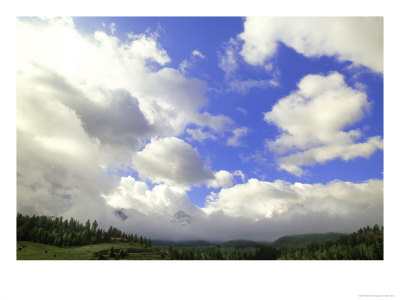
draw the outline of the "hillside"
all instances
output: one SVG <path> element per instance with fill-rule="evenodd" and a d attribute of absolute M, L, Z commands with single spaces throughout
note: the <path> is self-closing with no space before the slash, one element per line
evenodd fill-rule
<path fill-rule="evenodd" d="M 338 239 L 345 234 L 338 233 L 328 232 L 330 233 L 310 234 L 294 235 L 284 236 L 278 239 L 270 245 L 277 248 L 300 248 L 304 247 L 309 244 L 314 243 L 325 243 L 325 242 L 338 240 Z"/>
<path fill-rule="evenodd" d="M 261 244 L 267 244 L 263 242 L 258 242 L 247 240 L 232 240 L 220 244 L 221 247 L 232 247 L 238 249 L 240 248 L 255 247 L 259 246 Z"/>

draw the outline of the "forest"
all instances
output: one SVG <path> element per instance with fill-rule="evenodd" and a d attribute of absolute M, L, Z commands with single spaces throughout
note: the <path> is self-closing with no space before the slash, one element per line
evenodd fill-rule
<path fill-rule="evenodd" d="M 137 243 L 147 247 L 151 247 L 152 241 L 144 236 L 135 234 L 127 234 L 112 226 L 107 230 L 100 229 L 96 220 L 92 223 L 88 219 L 84 225 L 73 218 L 63 220 L 63 217 L 32 216 L 32 217 L 18 213 L 17 216 L 17 241 L 29 241 L 51 245 L 62 247 L 75 246 L 103 243 L 108 243 L 112 241 L 112 237 L 122 241 Z"/>
<path fill-rule="evenodd" d="M 367 226 L 359 229 L 359 230 L 348 235 L 344 235 L 335 241 L 329 241 L 322 243 L 310 243 L 301 247 L 289 249 L 282 248 L 280 257 L 277 259 L 288 260 L 383 260 L 383 236 L 384 228 L 376 225 L 373 227 Z"/>
<path fill-rule="evenodd" d="M 272 243 L 240 240 L 215 243 L 204 241 L 187 241 L 179 242 L 157 241 L 153 243 L 151 239 L 142 235 L 126 233 L 112 226 L 107 230 L 100 229 L 96 220 L 92 222 L 88 220 L 83 224 L 72 218 L 65 220 L 61 217 L 29 216 L 17 213 L 17 259 L 54 259 L 58 253 L 58 259 L 126 259 L 189 260 L 383 260 L 383 226 L 366 226 L 350 234 L 329 233 L 323 234 L 313 234 L 282 237 Z M 30 251 L 25 251 L 26 246 L 36 250 L 36 256 L 29 256 Z M 76 255 L 77 249 L 84 250 L 86 254 L 82 256 Z M 37 250 L 47 254 L 37 256 Z M 53 256 L 47 255 L 54 252 Z"/>

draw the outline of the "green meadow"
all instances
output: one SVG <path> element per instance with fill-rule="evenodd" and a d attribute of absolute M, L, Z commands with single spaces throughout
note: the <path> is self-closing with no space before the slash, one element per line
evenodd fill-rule
<path fill-rule="evenodd" d="M 26 241 L 17 241 L 17 260 L 97 260 L 101 259 L 108 260 L 158 260 L 163 259 L 163 252 L 157 252 L 157 249 L 145 248 L 139 244 L 129 243 L 120 243 L 116 242 L 110 243 L 104 243 L 79 246 L 61 247 L 39 243 Z M 113 248 L 114 254 L 110 253 Z M 101 257 L 97 254 L 102 252 Z"/>

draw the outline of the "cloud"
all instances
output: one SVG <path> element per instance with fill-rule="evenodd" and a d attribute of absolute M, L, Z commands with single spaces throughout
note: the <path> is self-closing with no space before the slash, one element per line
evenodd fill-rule
<path fill-rule="evenodd" d="M 128 91 L 123 89 L 115 90 L 111 90 L 103 89 L 103 98 L 101 103 L 95 101 L 89 98 L 79 89 L 71 84 L 63 77 L 49 70 L 37 68 L 35 76 L 30 78 L 20 89 L 24 94 L 22 101 L 30 97 L 30 90 L 32 89 L 27 90 L 30 80 L 34 83 L 47 88 L 46 92 L 41 94 L 42 97 L 48 97 L 58 99 L 58 101 L 75 112 L 87 134 L 98 141 L 103 149 L 112 150 L 114 155 L 123 161 L 129 159 L 131 152 L 139 149 L 141 142 L 140 138 L 149 136 L 152 132 L 152 128 L 140 109 L 138 100 L 132 96 Z"/>
<path fill-rule="evenodd" d="M 116 31 L 116 24 L 115 23 L 111 23 L 109 26 L 109 27 L 111 34 L 114 34 Z"/>
<path fill-rule="evenodd" d="M 239 45 L 238 44 L 237 40 L 233 38 L 231 38 L 228 42 L 223 44 L 222 48 L 222 52 L 218 50 L 218 67 L 220 67 L 225 73 L 225 77 L 227 78 L 231 78 L 236 70 L 238 69 L 239 65 L 237 61 L 237 53 Z"/>
<path fill-rule="evenodd" d="M 195 119 L 191 120 L 194 121 L 192 122 L 200 126 L 208 127 L 216 132 L 221 133 L 230 129 L 230 128 L 234 123 L 234 121 L 230 118 L 224 115 L 212 115 L 208 112 L 204 112 L 195 116 Z"/>
<path fill-rule="evenodd" d="M 237 93 L 243 95 L 247 94 L 250 90 L 254 88 L 258 88 L 275 87 L 279 85 L 277 80 L 278 76 L 278 71 L 273 69 L 271 64 L 267 65 L 265 69 L 267 72 L 272 74 L 273 78 L 268 80 L 264 79 L 243 79 L 242 73 L 238 71 L 241 67 L 243 61 L 239 54 L 241 42 L 241 40 L 236 37 L 229 40 L 229 42 L 222 43 L 221 50 L 217 51 L 218 59 L 218 67 L 222 69 L 225 74 L 224 78 L 226 82 L 227 86 L 226 92 L 232 92 Z"/>
<path fill-rule="evenodd" d="M 248 17 L 244 23 L 244 32 L 239 35 L 240 39 L 244 41 L 243 47 L 240 52 L 246 62 L 253 65 L 261 65 L 268 61 L 276 54 L 279 42 L 281 42 L 307 57 L 319 57 L 324 55 L 335 56 L 340 61 L 350 60 L 356 65 L 363 65 L 379 73 L 383 73 L 383 17 L 289 17 L 285 18 L 279 17 Z"/>
<path fill-rule="evenodd" d="M 140 177 L 148 179 L 155 183 L 159 183 L 163 182 L 172 185 L 183 186 L 197 185 L 209 180 L 214 179 L 214 174 L 206 164 L 202 161 L 198 152 L 182 140 L 174 137 L 154 139 L 146 145 L 144 149 L 136 154 L 133 159 L 134 168 L 138 171 Z"/>
<path fill-rule="evenodd" d="M 119 179 L 113 176 L 115 170 L 130 167 L 132 157 L 150 138 L 172 136 L 182 134 L 188 124 L 196 123 L 200 126 L 209 126 L 216 130 L 225 130 L 226 124 L 234 121 L 222 115 L 214 116 L 203 111 L 208 102 L 204 95 L 206 84 L 201 80 L 186 78 L 177 70 L 166 67 L 171 59 L 159 43 L 156 34 L 129 34 L 127 40 L 123 41 L 100 30 L 92 34 L 82 35 L 74 28 L 73 18 L 18 18 L 16 27 L 17 45 L 16 51 L 17 65 L 17 205 L 20 212 L 29 214 L 60 215 L 96 219 L 100 222 L 114 222 L 109 206 L 100 195 L 110 193 L 118 184 Z M 188 146 L 182 152 L 195 160 L 188 165 L 201 168 L 198 175 L 190 175 L 188 181 L 195 182 L 213 178 L 213 173 L 204 166 L 194 149 L 185 152 Z"/>
<path fill-rule="evenodd" d="M 199 58 L 201 59 L 205 59 L 205 57 L 201 52 L 197 50 L 193 50 L 190 57 L 188 59 L 184 59 L 179 65 L 178 69 L 184 74 L 186 74 L 187 73 L 189 69 L 193 68 L 197 62 Z"/>
<path fill-rule="evenodd" d="M 213 175 L 215 175 L 215 179 L 209 181 L 207 184 L 208 187 L 217 188 L 223 187 L 224 188 L 232 186 L 234 183 L 234 177 L 240 177 L 242 182 L 246 181 L 245 180 L 245 176 L 244 173 L 240 170 L 236 170 L 232 173 L 224 170 L 220 170 Z"/>
<path fill-rule="evenodd" d="M 244 173 L 240 170 L 235 170 L 232 174 L 235 176 L 239 176 L 241 179 L 243 183 L 245 181 L 245 177 Z"/>
<path fill-rule="evenodd" d="M 227 140 L 227 145 L 235 147 L 237 147 L 241 146 L 240 138 L 241 140 L 241 138 L 246 136 L 249 130 L 247 127 L 241 127 L 237 128 L 232 131 L 233 134 L 234 135 Z"/>
<path fill-rule="evenodd" d="M 265 151 L 261 151 L 257 149 L 256 150 L 254 153 L 240 153 L 239 156 L 242 162 L 247 163 L 253 161 L 259 164 L 265 165 L 266 164 L 268 160 L 267 160 Z"/>
<path fill-rule="evenodd" d="M 195 49 L 195 50 L 192 51 L 192 55 L 195 56 L 202 58 L 200 59 L 205 59 L 205 57 L 200 51 Z"/>
<path fill-rule="evenodd" d="M 150 190 L 145 182 L 136 180 L 130 176 L 121 178 L 118 188 L 109 194 L 103 196 L 106 200 L 108 204 L 117 209 L 133 209 L 145 215 L 158 215 L 167 216 L 172 215 L 179 210 L 184 210 L 191 213 L 192 206 L 188 196 L 185 190 L 176 186 L 170 186 L 163 184 L 156 185 Z"/>
<path fill-rule="evenodd" d="M 207 186 L 210 187 L 216 188 L 221 187 L 228 187 L 232 185 L 233 183 L 233 174 L 230 173 L 230 172 L 223 170 L 222 170 L 215 173 L 215 179 L 212 180 L 207 183 Z"/>
<path fill-rule="evenodd" d="M 250 89 L 255 88 L 264 88 L 270 86 L 276 86 L 279 84 L 274 80 L 254 80 L 250 79 L 248 80 L 242 80 L 244 81 L 237 80 L 233 80 L 228 83 L 229 87 L 229 91 L 230 91 L 244 95 L 248 93 Z"/>
<path fill-rule="evenodd" d="M 288 96 L 281 99 L 272 107 L 271 111 L 264 114 L 264 120 L 275 125 L 283 132 L 275 141 L 267 141 L 267 146 L 281 157 L 278 160 L 280 168 L 300 176 L 303 172 L 300 166 L 320 163 L 337 158 L 347 160 L 359 157 L 368 157 L 378 149 L 382 149 L 382 142 L 380 137 L 372 137 L 363 143 L 354 142 L 362 137 L 362 132 L 358 129 L 343 131 L 343 128 L 353 124 L 362 119 L 365 113 L 369 109 L 370 105 L 364 92 L 347 86 L 342 75 L 335 72 L 326 76 L 318 75 L 306 75 L 298 84 L 298 89 Z"/>
<path fill-rule="evenodd" d="M 279 159 L 280 168 L 299 176 L 305 172 L 297 166 L 308 166 L 339 158 L 346 161 L 359 157 L 368 158 L 378 149 L 383 150 L 383 142 L 381 138 L 377 136 L 369 138 L 369 139 L 363 143 L 344 144 L 333 144 L 312 148 L 312 149 L 286 156 Z"/>
<path fill-rule="evenodd" d="M 251 179 L 246 183 L 236 185 L 230 188 L 225 188 L 211 198 L 213 200 L 207 202 L 204 211 L 209 214 L 221 211 L 227 216 L 236 217 L 243 217 L 258 220 L 263 218 L 272 219 L 280 216 L 291 217 L 297 214 L 304 215 L 316 213 L 326 213 L 332 216 L 345 216 L 348 218 L 356 217 L 367 212 L 371 212 L 382 219 L 383 195 L 383 182 L 380 180 L 371 180 L 361 183 L 356 183 L 337 181 L 330 182 L 325 185 L 321 184 L 303 184 L 299 183 L 291 184 L 287 182 L 279 180 L 272 182 L 260 181 L 256 179 Z"/>
<path fill-rule="evenodd" d="M 200 128 L 196 129 L 192 129 L 188 128 L 186 131 L 191 137 L 187 139 L 191 141 L 194 140 L 196 140 L 200 142 L 202 142 L 207 139 L 216 140 L 217 138 L 217 137 L 209 132 L 205 132 Z"/>
<path fill-rule="evenodd" d="M 370 180 L 359 183 L 345 182 L 336 180 L 325 184 L 314 184 L 290 183 L 283 181 L 268 182 L 251 179 L 245 183 L 222 189 L 219 193 L 211 192 L 205 208 L 200 208 L 190 203 L 183 189 L 178 189 L 165 185 L 157 185 L 151 190 L 143 183 L 130 178 L 123 178 L 118 189 L 106 196 L 108 202 L 116 208 L 122 208 L 129 218 L 119 224 L 119 228 L 133 228 L 142 234 L 155 238 L 179 240 L 186 239 L 202 239 L 218 241 L 223 241 L 231 239 L 248 239 L 264 241 L 270 241 L 287 234 L 315 233 L 331 231 L 338 232 L 350 232 L 364 226 L 383 223 L 383 182 L 379 180 Z M 185 226 L 170 222 L 170 217 L 180 209 L 192 217 L 191 225 Z"/>

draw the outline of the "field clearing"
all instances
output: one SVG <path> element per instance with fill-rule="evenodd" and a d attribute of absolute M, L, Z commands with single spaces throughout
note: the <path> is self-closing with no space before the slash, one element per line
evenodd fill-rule
<path fill-rule="evenodd" d="M 25 241 L 19 241 L 17 244 L 17 260 L 97 260 L 99 259 L 92 254 L 95 252 L 109 250 L 112 248 L 116 249 L 125 250 L 130 249 L 136 251 L 133 253 L 128 253 L 126 257 L 118 259 L 125 260 L 154 260 L 161 259 L 161 254 L 150 248 L 143 248 L 140 244 L 126 243 L 104 243 L 81 246 L 61 247 Z M 110 255 L 104 255 L 104 258 L 109 259 L 115 259 L 108 256 Z"/>

